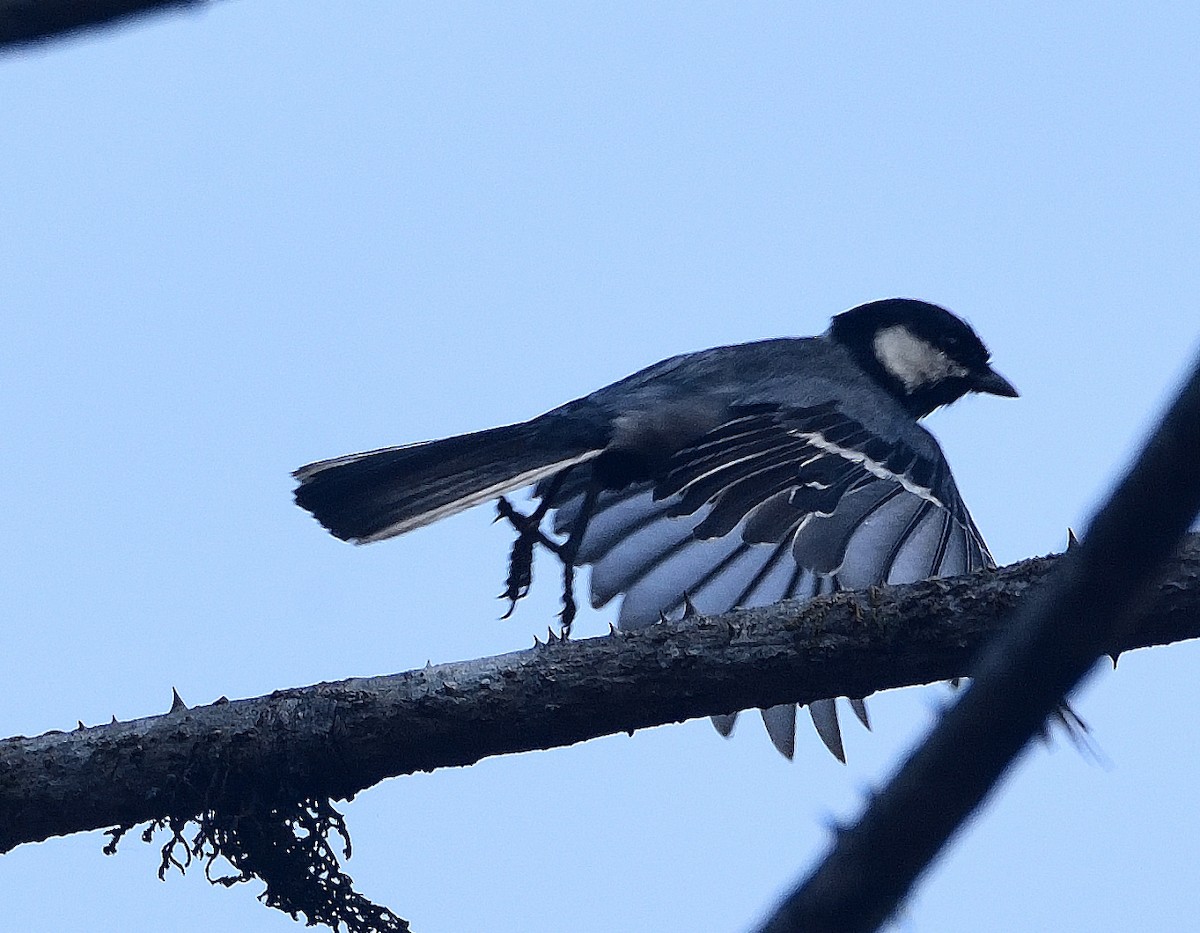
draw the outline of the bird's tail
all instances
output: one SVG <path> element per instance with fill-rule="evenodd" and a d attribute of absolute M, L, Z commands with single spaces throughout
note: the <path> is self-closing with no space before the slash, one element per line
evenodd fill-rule
<path fill-rule="evenodd" d="M 562 437 L 549 426 L 544 418 L 444 439 L 365 452 L 313 463 L 294 471 L 299 484 L 294 496 L 297 502 L 338 538 L 364 544 L 395 536 L 523 487 L 597 455 L 603 445 L 581 437 Z"/>

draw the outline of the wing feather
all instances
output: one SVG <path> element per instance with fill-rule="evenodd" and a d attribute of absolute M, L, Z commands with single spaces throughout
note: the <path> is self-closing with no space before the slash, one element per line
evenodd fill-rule
<path fill-rule="evenodd" d="M 619 626 L 633 629 L 682 612 L 685 596 L 704 614 L 886 583 L 903 583 L 995 565 L 962 500 L 941 451 L 927 434 L 908 441 L 880 437 L 830 404 L 799 409 L 767 405 L 746 406 L 670 460 L 658 481 L 602 492 L 581 540 L 576 563 L 590 564 L 592 601 L 597 607 L 622 594 Z M 554 529 L 569 534 L 578 520 L 586 486 L 571 475 L 555 500 Z M 842 750 L 835 709 L 830 701 L 814 706 L 814 718 L 825 742 L 837 753 Z M 790 752 L 793 720 L 786 704 L 763 715 L 778 747 Z M 736 714 L 719 718 L 719 728 L 728 735 Z"/>

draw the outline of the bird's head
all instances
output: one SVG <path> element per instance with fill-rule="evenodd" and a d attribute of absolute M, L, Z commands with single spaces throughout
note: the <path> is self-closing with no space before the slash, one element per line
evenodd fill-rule
<path fill-rule="evenodd" d="M 969 325 L 944 308 L 916 299 L 892 298 L 866 303 L 834 316 L 827 337 L 847 349 L 865 371 L 899 401 L 915 417 L 920 418 L 972 391 L 1013 398 L 1019 395 L 1011 383 L 991 368 L 989 351 Z"/>

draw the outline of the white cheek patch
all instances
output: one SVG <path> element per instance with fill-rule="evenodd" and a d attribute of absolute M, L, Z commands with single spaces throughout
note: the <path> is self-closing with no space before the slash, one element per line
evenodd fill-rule
<path fill-rule="evenodd" d="M 873 350 L 884 370 L 901 382 L 909 394 L 919 388 L 935 384 L 947 378 L 966 376 L 969 370 L 954 361 L 945 353 L 926 341 L 916 336 L 905 326 L 897 324 L 883 329 L 876 333 L 873 343 Z"/>

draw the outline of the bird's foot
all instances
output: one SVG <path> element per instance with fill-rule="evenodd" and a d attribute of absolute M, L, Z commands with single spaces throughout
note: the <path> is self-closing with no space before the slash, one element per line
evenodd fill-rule
<path fill-rule="evenodd" d="M 519 600 L 527 596 L 532 584 L 532 568 L 535 545 L 541 545 L 559 558 L 563 566 L 563 608 L 560 614 L 560 634 L 564 639 L 568 637 L 577 609 L 574 597 L 574 567 L 568 543 L 561 544 L 549 538 L 541 529 L 541 523 L 549 507 L 549 499 L 544 499 L 533 512 L 526 514 L 517 511 L 505 496 L 498 499 L 498 518 L 507 520 L 518 533 L 511 549 L 505 590 L 499 597 L 509 601 L 508 610 L 500 617 L 505 620 L 512 615 Z"/>
<path fill-rule="evenodd" d="M 514 541 L 510 551 L 508 571 L 505 590 L 499 597 L 509 602 L 507 610 L 502 614 L 501 619 L 508 619 L 514 612 L 518 601 L 527 595 L 532 583 L 532 567 L 534 539 L 521 535 Z"/>
<path fill-rule="evenodd" d="M 563 570 L 563 582 L 562 609 L 560 613 L 560 635 L 564 640 L 569 637 L 572 624 L 576 614 L 577 608 L 574 596 L 574 582 L 575 566 L 560 549 L 556 552 L 562 562 Z"/>

